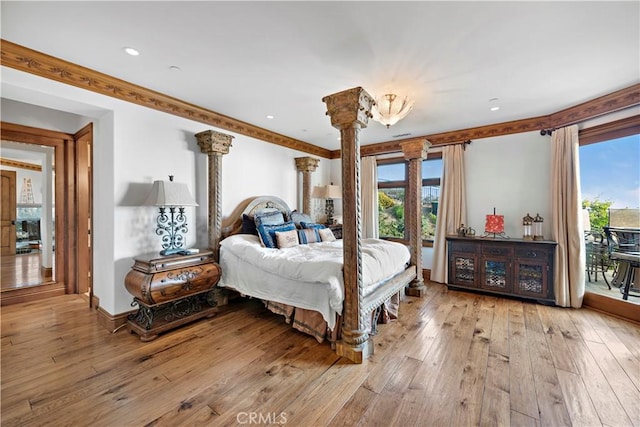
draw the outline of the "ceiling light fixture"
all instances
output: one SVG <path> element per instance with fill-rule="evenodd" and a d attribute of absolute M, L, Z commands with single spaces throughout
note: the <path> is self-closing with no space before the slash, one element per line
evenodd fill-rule
<path fill-rule="evenodd" d="M 132 56 L 137 56 L 140 54 L 138 50 L 134 48 L 130 47 L 124 47 L 123 50 L 128 54 Z"/>
<path fill-rule="evenodd" d="M 372 110 L 373 117 L 372 118 L 384 125 L 388 128 L 407 116 L 412 109 L 414 104 L 414 100 L 409 100 L 406 96 L 402 99 L 395 94 L 389 93 L 378 99 L 376 99 L 376 104 Z"/>
<path fill-rule="evenodd" d="M 496 98 L 492 98 L 488 101 L 494 105 L 490 107 L 490 111 L 498 111 L 500 108 L 500 106 L 494 104 L 500 99 Z"/>
<path fill-rule="evenodd" d="M 269 119 L 274 119 L 274 116 L 272 115 L 267 115 L 266 118 Z"/>

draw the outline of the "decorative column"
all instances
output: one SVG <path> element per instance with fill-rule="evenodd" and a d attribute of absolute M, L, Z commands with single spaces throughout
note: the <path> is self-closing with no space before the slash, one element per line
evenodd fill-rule
<path fill-rule="evenodd" d="M 222 169 L 222 156 L 228 153 L 232 142 L 233 136 L 211 130 L 196 133 L 195 137 L 202 152 L 208 154 L 208 219 L 209 247 L 214 253 L 214 257 L 215 261 L 219 261 L 219 244 L 221 239 L 222 203 L 222 183 L 221 179 Z"/>
<path fill-rule="evenodd" d="M 303 176 L 303 213 L 311 214 L 311 173 L 317 169 L 320 159 L 309 157 L 300 157 L 295 159 L 297 171 L 302 172 Z"/>
<path fill-rule="evenodd" d="M 421 212 L 422 176 L 422 161 L 426 158 L 428 149 L 432 145 L 426 140 L 413 140 L 400 143 L 405 159 L 409 162 L 408 169 L 408 188 L 405 197 L 405 227 L 409 233 L 409 244 L 411 256 L 410 263 L 416 266 L 416 277 L 405 290 L 405 295 L 415 296 L 419 297 L 423 296 L 426 290 L 422 273 L 422 216 Z"/>
<path fill-rule="evenodd" d="M 366 317 L 371 314 L 363 312 L 362 263 L 362 249 L 361 244 L 362 230 L 360 188 L 360 148 L 359 135 L 360 129 L 367 126 L 374 100 L 363 88 L 358 87 L 324 97 L 322 101 L 326 103 L 327 113 L 330 117 L 332 126 L 340 130 L 341 138 L 342 168 L 343 235 L 343 247 L 344 265 L 343 270 L 345 294 L 344 298 L 342 340 L 337 343 L 336 351 L 338 355 L 345 357 L 356 363 L 362 363 L 363 359 L 373 351 L 366 329 Z"/>

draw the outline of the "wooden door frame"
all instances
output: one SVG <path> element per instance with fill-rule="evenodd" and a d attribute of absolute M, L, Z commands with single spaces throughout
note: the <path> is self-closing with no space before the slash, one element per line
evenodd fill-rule
<path fill-rule="evenodd" d="M 87 168 L 88 156 L 77 153 L 78 149 L 74 135 L 61 132 L 37 128 L 4 122 L 0 122 L 0 135 L 2 140 L 50 146 L 55 148 L 55 227 L 56 238 L 55 281 L 44 285 L 21 288 L 2 292 L 0 296 L 0 304 L 5 305 L 58 295 L 80 293 L 78 273 L 78 253 L 87 255 L 89 238 L 86 220 L 90 201 L 87 194 L 88 186 L 86 182 L 78 185 L 77 172 Z M 79 229 L 83 222 L 77 220 L 81 206 L 84 211 L 84 230 Z M 81 137 L 93 129 L 89 126 L 78 132 Z"/>
<path fill-rule="evenodd" d="M 6 254 L 7 255 L 15 255 L 16 251 L 16 186 L 17 175 L 15 171 L 7 170 L 2 169 L 3 178 L 5 175 L 9 181 L 9 190 L 8 199 L 3 197 L 3 203 L 8 203 L 9 210 L 12 214 L 10 221 L 11 223 L 7 225 L 3 225 L 3 227 L 8 226 L 9 228 L 9 239 L 8 244 L 9 248 L 13 250 L 12 254 Z M 5 246 L 2 246 L 2 251 L 5 251 Z M 6 209 L 6 206 L 2 207 Z M 5 253 L 1 254 L 5 255 Z"/>

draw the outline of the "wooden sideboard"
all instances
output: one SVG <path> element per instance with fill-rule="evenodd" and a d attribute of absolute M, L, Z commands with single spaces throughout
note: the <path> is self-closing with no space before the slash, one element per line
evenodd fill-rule
<path fill-rule="evenodd" d="M 217 312 L 213 290 L 221 275 L 220 266 L 214 262 L 213 251 L 205 250 L 195 254 L 162 256 L 155 252 L 134 258 L 134 265 L 125 278 L 125 287 L 134 297 L 132 306 L 138 306 L 138 311 L 128 316 L 128 325 L 132 332 L 137 333 L 142 341 L 154 340 L 160 333 L 201 318 L 214 316 Z"/>
<path fill-rule="evenodd" d="M 526 241 L 521 239 L 489 238 L 477 237 L 473 238 L 450 236 L 447 239 L 448 251 L 448 287 L 474 290 L 535 300 L 545 304 L 555 304 L 553 284 L 554 268 L 554 256 L 557 243 L 552 241 Z"/>

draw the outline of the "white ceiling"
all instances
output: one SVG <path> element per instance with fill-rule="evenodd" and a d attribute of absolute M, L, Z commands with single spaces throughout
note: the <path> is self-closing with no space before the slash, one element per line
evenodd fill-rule
<path fill-rule="evenodd" d="M 360 134 L 363 145 L 391 140 L 401 134 L 419 136 L 550 114 L 640 82 L 640 2 L 520 2 L 217 2 L 209 1 L 187 2 L 51 2 L 2 1 L 1 38 L 58 57 L 264 128 L 329 149 L 339 149 L 338 135 L 325 114 L 324 96 L 360 85 L 376 98 L 388 91 L 408 94 L 417 101 L 409 116 L 389 129 L 374 121 Z M 137 58 L 126 55 L 121 48 L 132 45 L 142 53 Z M 495 113 L 488 110 L 495 103 L 502 108 Z"/>

